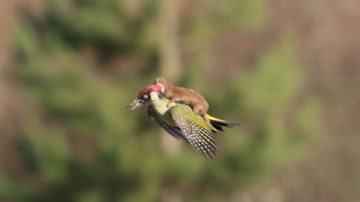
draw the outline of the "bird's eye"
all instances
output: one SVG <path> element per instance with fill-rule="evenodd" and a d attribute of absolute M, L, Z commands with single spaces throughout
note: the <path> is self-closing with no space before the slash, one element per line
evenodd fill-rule
<path fill-rule="evenodd" d="M 148 99 L 148 95 L 147 94 L 143 96 L 143 99 L 147 100 Z"/>

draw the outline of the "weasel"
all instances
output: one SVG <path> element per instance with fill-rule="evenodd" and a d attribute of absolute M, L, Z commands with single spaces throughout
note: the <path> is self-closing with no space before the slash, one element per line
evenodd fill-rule
<path fill-rule="evenodd" d="M 195 113 L 199 115 L 207 122 L 209 126 L 211 126 L 214 131 L 217 131 L 217 129 L 213 127 L 206 115 L 209 108 L 209 106 L 207 102 L 201 94 L 191 89 L 176 86 L 170 82 L 170 81 L 163 77 L 160 77 L 156 78 L 154 83 L 160 86 L 161 90 L 161 91 L 169 100 L 168 107 L 171 103 L 176 102 L 181 102 L 185 104 L 190 105 Z"/>

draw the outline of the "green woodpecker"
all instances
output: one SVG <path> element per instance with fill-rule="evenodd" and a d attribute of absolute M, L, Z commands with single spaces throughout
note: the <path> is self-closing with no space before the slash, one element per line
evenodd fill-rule
<path fill-rule="evenodd" d="M 144 104 L 149 103 L 148 113 L 149 117 L 157 123 L 170 134 L 176 138 L 186 140 L 194 149 L 202 154 L 206 157 L 213 159 L 216 154 L 216 144 L 214 139 L 214 135 L 216 132 L 202 117 L 194 113 L 191 107 L 187 105 L 179 103 L 171 103 L 169 106 L 169 99 L 165 97 L 161 92 L 161 88 L 157 84 L 153 84 L 146 87 L 139 93 L 138 97 L 128 107 L 130 111 L 136 109 Z M 224 120 L 218 119 L 207 114 L 207 117 L 213 127 L 219 130 L 223 130 L 222 127 L 233 127 L 241 124 L 228 122 Z"/>

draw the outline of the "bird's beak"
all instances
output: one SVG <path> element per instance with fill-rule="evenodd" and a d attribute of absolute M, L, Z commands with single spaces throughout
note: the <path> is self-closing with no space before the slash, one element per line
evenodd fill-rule
<path fill-rule="evenodd" d="M 132 111 L 142 106 L 143 106 L 144 100 L 137 98 L 135 98 L 128 106 L 128 108 L 127 106 L 128 111 Z"/>

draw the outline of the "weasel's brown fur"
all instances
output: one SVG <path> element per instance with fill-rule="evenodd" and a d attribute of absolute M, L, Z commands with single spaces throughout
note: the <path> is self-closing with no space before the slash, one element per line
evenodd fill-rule
<path fill-rule="evenodd" d="M 170 101 L 169 101 L 168 105 L 173 102 L 181 102 L 188 105 L 192 106 L 194 112 L 199 115 L 212 127 L 214 131 L 217 131 L 211 124 L 207 117 L 206 118 L 207 111 L 208 113 L 209 106 L 207 102 L 201 94 L 191 89 L 180 87 L 173 85 L 170 81 L 163 77 L 159 77 L 155 79 L 155 84 L 161 85 L 163 87 L 162 92 Z"/>

